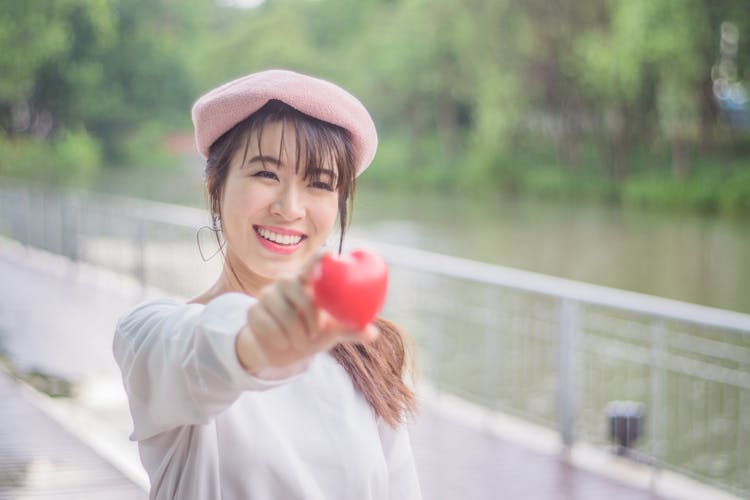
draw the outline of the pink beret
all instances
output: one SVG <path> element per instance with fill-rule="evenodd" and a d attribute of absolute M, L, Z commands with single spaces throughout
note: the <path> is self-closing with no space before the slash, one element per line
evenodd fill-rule
<path fill-rule="evenodd" d="M 349 93 L 338 86 L 327 81 L 286 70 L 268 70 L 251 74 L 229 82 L 204 94 L 193 105 L 192 114 L 198 151 L 206 158 L 213 143 L 232 127 L 252 114 L 272 99 L 280 100 L 307 115 L 340 126 L 350 133 L 354 149 L 357 176 L 366 169 L 373 160 L 378 142 L 376 128 L 370 115 L 362 103 Z"/>

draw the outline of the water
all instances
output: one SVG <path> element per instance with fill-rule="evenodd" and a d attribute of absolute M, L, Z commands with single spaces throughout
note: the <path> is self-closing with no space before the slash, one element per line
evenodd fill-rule
<path fill-rule="evenodd" d="M 526 270 L 743 312 L 750 312 L 750 225 L 746 220 L 687 214 L 658 214 L 590 204 L 557 204 L 531 200 L 519 201 L 430 194 L 390 193 L 374 190 L 361 190 L 356 200 L 352 232 L 375 239 Z"/>

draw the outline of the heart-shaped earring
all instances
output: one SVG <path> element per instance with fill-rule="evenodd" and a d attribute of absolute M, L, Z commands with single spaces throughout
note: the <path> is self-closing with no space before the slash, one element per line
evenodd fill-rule
<path fill-rule="evenodd" d="M 221 239 L 220 231 L 205 225 L 198 229 L 196 236 L 197 247 L 203 261 L 207 262 L 213 258 L 222 250 L 224 243 Z M 212 246 L 217 247 L 206 256 L 208 252 L 204 252 L 204 246 L 209 250 Z"/>

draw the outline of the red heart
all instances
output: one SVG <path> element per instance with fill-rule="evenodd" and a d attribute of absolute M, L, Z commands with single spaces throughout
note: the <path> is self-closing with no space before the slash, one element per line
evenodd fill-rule
<path fill-rule="evenodd" d="M 354 250 L 350 254 L 337 257 L 330 253 L 323 256 L 318 262 L 312 274 L 312 283 L 316 304 L 328 312 L 340 322 L 351 325 L 361 330 L 373 320 L 384 304 L 387 289 L 388 271 L 385 261 L 374 253 L 363 250 Z"/>

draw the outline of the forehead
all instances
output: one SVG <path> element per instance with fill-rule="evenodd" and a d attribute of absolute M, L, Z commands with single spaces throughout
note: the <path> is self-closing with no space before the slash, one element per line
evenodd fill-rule
<path fill-rule="evenodd" d="M 251 130 L 246 137 L 245 146 L 236 153 L 244 158 L 244 163 L 257 156 L 279 160 L 282 165 L 290 165 L 305 173 L 313 169 L 317 171 L 321 169 L 336 172 L 337 168 L 337 155 L 334 146 L 321 141 L 314 134 L 304 134 L 304 128 L 300 131 L 293 122 L 285 121 L 270 121 L 257 128 Z"/>
<path fill-rule="evenodd" d="M 297 142 L 295 128 L 280 121 L 275 121 L 264 124 L 262 127 L 255 128 L 251 130 L 246 138 L 248 151 L 254 154 L 261 154 L 277 156 L 278 153 L 284 153 L 288 155 L 293 152 L 292 157 L 296 156 Z"/>

